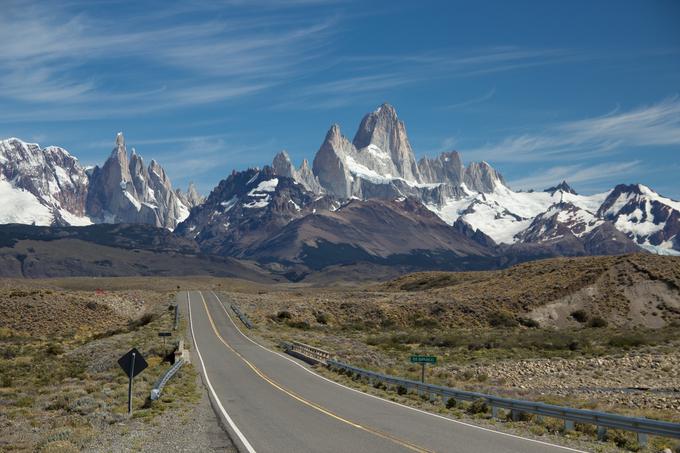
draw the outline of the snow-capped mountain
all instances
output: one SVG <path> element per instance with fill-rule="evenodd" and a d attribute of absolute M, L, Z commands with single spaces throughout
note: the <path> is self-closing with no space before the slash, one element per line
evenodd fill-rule
<path fill-rule="evenodd" d="M 285 150 L 276 155 L 270 167 L 231 173 L 203 200 L 192 184 L 186 193 L 173 189 L 166 173 L 154 160 L 147 167 L 134 149 L 129 156 L 122 133 L 118 135 L 112 154 L 103 166 L 85 171 L 71 155 L 59 147 L 44 148 L 12 139 L 0 142 L 0 193 L 4 202 L 0 209 L 0 222 L 76 225 L 92 222 L 145 223 L 170 229 L 195 239 L 212 252 L 237 256 L 254 253 L 254 243 L 261 257 L 264 238 L 278 234 L 287 225 L 311 215 L 328 215 L 328 222 L 305 221 L 306 228 L 339 228 L 342 223 L 330 213 L 352 201 L 385 201 L 389 204 L 355 205 L 354 211 L 365 217 L 371 208 L 397 210 L 413 201 L 421 204 L 450 226 L 450 233 L 482 245 L 483 253 L 512 253 L 515 259 L 559 254 L 622 253 L 644 249 L 657 253 L 680 254 L 680 202 L 662 196 L 643 185 L 619 185 L 612 190 L 594 195 L 580 195 L 564 181 L 544 191 L 513 191 L 498 170 L 486 162 L 465 162 L 456 150 L 416 160 L 405 127 L 392 106 L 385 103 L 364 117 L 352 141 L 343 135 L 336 123 L 330 127 L 310 166 L 306 159 L 296 168 Z M 407 217 L 412 218 L 422 211 L 413 208 Z M 400 230 L 395 225 L 394 236 L 410 234 Z M 335 237 L 346 237 L 336 230 Z"/>
<path fill-rule="evenodd" d="M 391 200 L 406 197 L 419 200 L 451 226 L 460 220 L 473 231 L 479 231 L 499 245 L 545 241 L 548 237 L 534 230 L 537 222 L 544 226 L 547 218 L 552 218 L 555 204 L 568 203 L 577 211 L 566 210 L 554 223 L 566 228 L 566 224 L 581 225 L 568 228 L 576 241 L 586 242 L 585 234 L 578 234 L 578 228 L 609 229 L 613 226 L 647 250 L 672 253 L 680 252 L 680 241 L 677 237 L 680 203 L 660 196 L 644 186 L 620 186 L 612 191 L 591 195 L 580 195 L 564 181 L 544 191 L 517 192 L 509 187 L 500 173 L 486 162 L 474 162 L 464 165 L 460 154 L 455 151 L 445 152 L 435 157 L 422 157 L 417 163 L 407 135 L 404 123 L 398 119 L 395 109 L 385 103 L 363 118 L 354 139 L 350 141 L 341 132 L 337 124 L 332 125 L 314 158 L 313 171 L 304 181 L 296 173 L 286 152 L 277 155 L 273 164 L 275 173 L 291 177 L 309 189 L 312 182 L 316 193 L 327 193 L 341 200 L 355 197 L 363 200 L 378 199 Z M 567 215 L 577 216 L 565 222 Z M 615 240 L 618 235 L 614 234 L 607 239 Z M 603 220 L 612 224 L 599 224 Z"/>
<path fill-rule="evenodd" d="M 671 253 L 680 249 L 680 202 L 661 196 L 648 187 L 641 184 L 633 185 L 618 185 L 608 195 L 597 212 L 598 216 L 611 221 L 617 229 L 625 233 L 643 247 L 657 253 Z"/>
<path fill-rule="evenodd" d="M 147 168 L 133 147 L 129 160 L 123 133 L 118 133 L 115 146 L 109 158 L 102 167 L 96 167 L 91 171 L 90 188 L 87 200 L 88 214 L 99 223 L 143 223 L 172 229 L 189 215 L 189 208 L 175 192 L 165 171 L 157 162 L 152 160 Z"/>
<path fill-rule="evenodd" d="M 226 179 L 221 181 L 202 205 L 192 210 L 188 218 L 176 228 L 176 233 L 196 240 L 204 250 L 221 255 L 242 256 L 254 244 L 266 239 L 293 220 L 312 214 L 318 209 L 329 210 L 337 206 L 330 198 L 316 195 L 289 177 L 277 175 L 270 166 L 262 169 L 251 169 L 241 172 L 234 172 Z"/>
<path fill-rule="evenodd" d="M 141 157 L 133 150 L 129 160 L 122 132 L 116 137 L 116 146 L 104 166 L 85 170 L 76 158 L 62 148 L 52 146 L 44 148 L 13 138 L 0 141 L 0 194 L 3 202 L 0 208 L 0 223 L 22 223 L 42 225 L 78 226 L 94 223 L 143 223 L 171 229 L 188 216 L 190 206 L 195 205 L 198 195 L 194 190 L 183 197 L 174 192 L 165 170 L 154 160 L 146 168 Z"/>
<path fill-rule="evenodd" d="M 84 169 L 75 157 L 68 153 L 65 149 L 54 146 L 43 148 L 34 143 L 27 143 L 15 137 L 0 141 L 0 217 L 0 223 L 21 223 L 43 225 L 86 225 L 92 223 L 87 216 L 85 207 L 88 188 L 88 178 Z"/>
<path fill-rule="evenodd" d="M 623 232 L 617 230 L 611 222 L 601 219 L 592 213 L 569 202 L 560 202 L 553 205 L 546 211 L 536 216 L 527 229 L 519 233 L 515 238 L 518 242 L 555 246 L 560 247 L 562 254 L 569 255 L 592 254 L 594 255 L 632 253 L 640 250 Z"/>

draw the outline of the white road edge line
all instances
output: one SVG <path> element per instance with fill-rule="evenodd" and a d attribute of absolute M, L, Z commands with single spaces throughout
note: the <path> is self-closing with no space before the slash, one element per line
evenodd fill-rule
<path fill-rule="evenodd" d="M 240 334 L 249 341 L 257 346 L 290 362 L 298 366 L 305 371 L 316 377 L 338 386 L 357 393 L 364 396 L 376 399 L 404 408 L 454 423 L 500 435 L 519 439 L 539 444 L 579 453 L 588 453 L 587 451 L 579 450 L 569 447 L 520 436 L 483 427 L 446 417 L 396 402 L 349 387 L 318 374 L 289 357 L 281 353 L 272 350 L 260 344 L 244 334 L 232 319 L 221 300 L 214 291 L 210 291 L 217 299 L 231 322 Z"/>
<path fill-rule="evenodd" d="M 190 293 L 187 290 L 187 302 L 192 339 L 202 368 L 206 383 L 210 391 L 222 414 L 232 429 L 236 434 L 248 452 L 249 453 L 256 453 L 256 451 L 236 425 L 223 406 L 213 387 L 212 386 L 199 349 L 197 340 L 194 333 L 192 316 L 191 311 Z M 204 301 L 201 291 L 199 293 Z"/>

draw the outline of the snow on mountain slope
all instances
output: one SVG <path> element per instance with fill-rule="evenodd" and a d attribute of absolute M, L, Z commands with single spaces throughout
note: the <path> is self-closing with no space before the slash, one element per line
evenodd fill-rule
<path fill-rule="evenodd" d="M 640 184 L 632 185 L 618 185 L 606 198 L 598 211 L 598 215 L 613 222 L 617 229 L 625 233 L 636 241 L 639 245 L 647 247 L 650 251 L 656 251 L 660 248 L 680 250 L 680 202 L 662 196 L 648 187 Z"/>
<path fill-rule="evenodd" d="M 4 179 L 0 179 L 0 206 L 0 223 L 4 224 L 9 223 L 35 224 L 42 226 L 52 225 L 54 219 L 54 215 L 50 209 L 46 206 L 33 194 L 23 189 L 15 187 L 10 183 Z"/>
<path fill-rule="evenodd" d="M 529 227 L 535 218 L 548 210 L 554 203 L 567 202 L 586 211 L 596 212 L 609 193 L 605 193 L 586 196 L 566 192 L 559 190 L 552 193 L 544 192 L 516 192 L 502 184 L 496 184 L 492 193 L 473 192 L 464 185 L 462 187 L 467 195 L 459 198 L 450 198 L 440 205 L 431 203 L 426 206 L 448 223 L 452 224 L 459 218 L 488 235 L 496 242 L 510 244 L 517 241 L 516 236 Z"/>
<path fill-rule="evenodd" d="M 561 202 L 553 205 L 546 211 L 536 216 L 527 229 L 518 234 L 516 239 L 525 242 L 543 242 L 561 238 L 567 235 L 572 235 L 580 238 L 587 234 L 604 223 L 605 221 L 597 217 L 592 213 L 567 202 Z"/>
<path fill-rule="evenodd" d="M 42 149 L 38 144 L 25 142 L 15 137 L 0 141 L 0 178 L 3 182 L 3 202 L 8 201 L 1 209 L 4 213 L 0 218 L 0 222 L 7 223 L 21 219 L 21 223 L 35 223 L 41 225 L 68 225 L 72 224 L 83 225 L 91 223 L 85 211 L 85 201 L 88 188 L 88 179 L 84 169 L 75 157 L 62 148 L 53 146 Z"/>

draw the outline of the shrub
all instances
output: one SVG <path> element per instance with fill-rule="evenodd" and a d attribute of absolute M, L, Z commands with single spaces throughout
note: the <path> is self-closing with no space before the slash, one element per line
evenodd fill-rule
<path fill-rule="evenodd" d="M 588 315 L 586 311 L 582 309 L 580 309 L 572 312 L 570 315 L 573 319 L 580 323 L 584 323 L 588 321 Z"/>
<path fill-rule="evenodd" d="M 408 391 L 407 388 L 401 385 L 398 385 L 396 389 L 398 395 L 405 395 L 407 392 Z"/>
<path fill-rule="evenodd" d="M 310 327 L 309 323 L 305 321 L 287 321 L 286 324 L 287 325 L 292 328 L 295 328 L 303 330 L 308 330 Z"/>
<path fill-rule="evenodd" d="M 609 324 L 608 323 L 605 319 L 599 316 L 598 316 L 591 319 L 588 325 L 591 327 L 596 328 L 600 328 L 605 327 Z"/>
<path fill-rule="evenodd" d="M 481 398 L 472 402 L 467 409 L 467 412 L 471 414 L 477 414 L 486 413 L 489 408 L 487 401 Z"/>
<path fill-rule="evenodd" d="M 636 333 L 631 333 L 629 334 L 625 334 L 613 337 L 609 341 L 609 345 L 613 347 L 629 348 L 634 347 L 645 345 L 650 343 L 649 339 L 640 334 Z"/>
<path fill-rule="evenodd" d="M 487 319 L 490 325 L 494 327 L 513 327 L 518 325 L 518 321 L 509 313 L 504 311 L 497 311 L 490 314 Z"/>
<path fill-rule="evenodd" d="M 430 328 L 435 328 L 439 327 L 439 322 L 436 320 L 432 318 L 423 318 L 417 317 L 413 322 L 415 327 Z"/>
<path fill-rule="evenodd" d="M 129 326 L 130 329 L 134 329 L 145 326 L 152 322 L 154 319 L 154 315 L 151 313 L 146 313 L 137 319 L 132 321 L 130 321 Z"/>
<path fill-rule="evenodd" d="M 326 325 L 327 324 L 329 319 L 327 314 L 322 312 L 318 312 L 315 317 L 316 321 L 320 324 Z"/>
<path fill-rule="evenodd" d="M 530 318 L 520 317 L 518 320 L 519 324 L 525 327 L 532 328 L 538 328 L 540 327 L 540 323 L 536 320 Z"/>
<path fill-rule="evenodd" d="M 446 408 L 449 409 L 455 408 L 457 404 L 457 401 L 454 399 L 456 398 L 449 398 L 446 402 Z"/>
<path fill-rule="evenodd" d="M 51 343 L 47 346 L 46 351 L 46 353 L 50 355 L 59 355 L 64 353 L 64 349 L 62 345 L 58 343 Z"/>
<path fill-rule="evenodd" d="M 98 306 L 98 305 L 96 302 L 92 301 L 88 301 L 86 304 L 86 308 L 90 310 L 96 310 Z"/>
<path fill-rule="evenodd" d="M 282 321 L 287 319 L 291 319 L 292 317 L 290 312 L 286 310 L 281 310 L 276 314 L 276 318 L 278 321 Z"/>

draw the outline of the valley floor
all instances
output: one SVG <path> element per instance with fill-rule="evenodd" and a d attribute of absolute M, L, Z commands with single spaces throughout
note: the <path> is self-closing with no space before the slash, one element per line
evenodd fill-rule
<path fill-rule="evenodd" d="M 150 403 L 147 398 L 152 384 L 169 365 L 163 360 L 167 352 L 157 332 L 172 330 L 172 312 L 168 309 L 177 293 L 188 290 L 214 290 L 227 303 L 234 303 L 255 323 L 251 334 L 275 347 L 283 340 L 296 340 L 326 349 L 349 364 L 418 380 L 420 368 L 409 363 L 410 354 L 436 354 L 439 363 L 427 368 L 426 381 L 487 393 L 680 422 L 680 322 L 678 279 L 680 262 L 634 257 L 570 260 L 552 260 L 496 272 L 419 274 L 380 284 L 335 287 L 298 284 L 259 284 L 236 279 L 198 278 L 77 278 L 42 280 L 0 280 L 0 451 L 191 451 L 197 444 L 202 452 L 233 448 L 213 413 L 197 372 L 189 364 L 171 381 L 160 400 Z M 320 368 L 318 372 L 375 394 L 482 424 L 493 423 L 486 414 L 475 414 L 465 405 L 452 408 L 430 407 L 425 401 L 376 389 Z M 115 361 L 132 346 L 138 347 L 150 365 L 135 381 L 134 418 L 126 417 L 127 380 Z M 609 443 L 595 443 L 592 427 L 578 425 L 567 441 L 584 442 L 598 450 L 639 450 L 632 435 L 611 431 Z M 502 429 L 545 439 L 560 435 L 559 423 L 502 423 Z M 648 285 L 646 278 L 667 289 L 637 305 L 628 298 L 645 299 L 638 289 Z M 680 442 L 651 438 L 649 452 L 669 448 L 680 451 Z M 572 310 L 548 316 L 540 308 L 556 301 Z"/>

